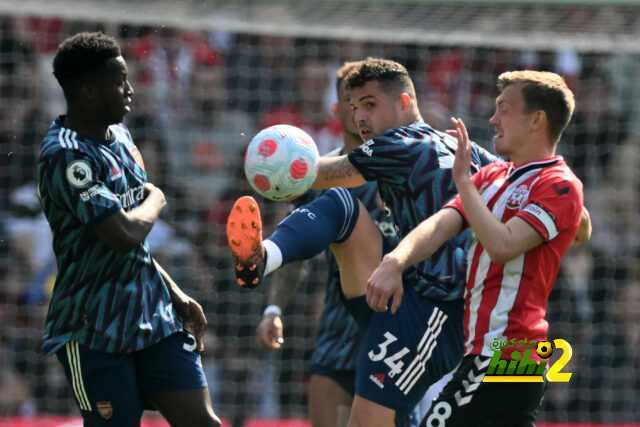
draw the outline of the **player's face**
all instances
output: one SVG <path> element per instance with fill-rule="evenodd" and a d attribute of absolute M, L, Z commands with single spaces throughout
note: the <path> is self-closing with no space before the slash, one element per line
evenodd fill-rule
<path fill-rule="evenodd" d="M 402 126 L 402 122 L 400 104 L 397 97 L 384 90 L 384 87 L 377 81 L 369 81 L 361 87 L 354 88 L 350 90 L 351 106 L 354 113 L 354 118 L 360 137 L 365 141 L 377 136 L 383 135 L 387 130 Z"/>
<path fill-rule="evenodd" d="M 354 120 L 354 112 L 351 108 L 350 101 L 350 95 L 349 91 L 346 87 L 346 82 L 342 81 L 339 85 L 337 94 L 338 96 L 336 114 L 340 121 L 345 133 L 358 137 L 359 133 Z"/>
<path fill-rule="evenodd" d="M 494 114 L 490 119 L 490 124 L 494 127 L 496 134 L 494 137 L 495 150 L 500 156 L 510 157 L 524 147 L 524 142 L 528 136 L 530 130 L 531 116 L 532 113 L 527 110 L 520 86 L 517 84 L 511 84 L 504 89 L 496 99 L 496 110 Z"/>
<path fill-rule="evenodd" d="M 130 110 L 131 98 L 133 94 L 133 89 L 127 79 L 127 69 L 125 61 L 121 55 L 117 57 L 110 59 L 106 62 L 102 72 L 98 76 L 97 83 L 98 99 L 102 109 L 101 113 L 108 125 L 122 122 L 123 118 Z"/>

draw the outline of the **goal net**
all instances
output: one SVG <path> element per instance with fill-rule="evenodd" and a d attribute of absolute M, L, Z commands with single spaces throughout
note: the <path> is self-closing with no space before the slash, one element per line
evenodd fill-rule
<path fill-rule="evenodd" d="M 572 248 L 565 258 L 548 306 L 549 337 L 566 339 L 574 353 L 564 370 L 573 373 L 569 383 L 549 383 L 539 420 L 543 422 L 640 422 L 640 314 L 640 237 L 640 129 L 638 125 L 640 70 L 640 2 L 399 1 L 303 2 L 221 1 L 137 1 L 21 0 L 0 2 L 0 371 L 0 416 L 79 415 L 58 361 L 38 353 L 55 272 L 50 231 L 40 209 L 35 188 L 35 169 L 40 143 L 52 120 L 66 108 L 50 67 L 59 42 L 77 31 L 100 30 L 119 38 L 135 92 L 133 108 L 125 120 L 143 156 L 150 181 L 164 190 L 168 204 L 148 240 L 153 254 L 181 287 L 203 304 L 209 321 L 203 360 L 216 413 L 238 427 L 252 419 L 307 418 L 308 363 L 324 299 L 326 264 L 321 256 L 307 264 L 303 284 L 284 311 L 285 345 L 281 351 L 269 353 L 259 350 L 254 334 L 265 306 L 268 283 L 252 292 L 242 292 L 235 283 L 226 244 L 225 223 L 232 201 L 243 194 L 253 194 L 242 173 L 242 151 L 257 130 L 280 121 L 307 129 L 324 154 L 341 144 L 340 126 L 332 114 L 335 72 L 343 62 L 373 56 L 398 60 L 411 71 L 424 120 L 439 129 L 449 128 L 449 116 L 463 117 L 474 140 L 492 151 L 490 118 L 494 107 L 496 77 L 503 71 L 526 68 L 553 71 L 563 75 L 577 96 L 575 115 L 558 149 L 583 182 L 594 229 L 590 243 Z M 258 197 L 268 229 L 284 216 L 283 206 Z"/>

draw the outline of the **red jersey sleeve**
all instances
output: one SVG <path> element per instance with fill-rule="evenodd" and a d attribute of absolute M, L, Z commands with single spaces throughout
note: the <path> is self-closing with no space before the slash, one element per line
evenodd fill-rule
<path fill-rule="evenodd" d="M 580 222 L 580 216 L 583 204 L 583 193 L 582 184 L 579 179 L 569 171 L 554 172 L 542 177 L 531 189 L 526 206 L 516 215 L 523 219 L 541 234 L 546 242 L 551 241 L 561 233 L 569 231 L 575 236 Z"/>

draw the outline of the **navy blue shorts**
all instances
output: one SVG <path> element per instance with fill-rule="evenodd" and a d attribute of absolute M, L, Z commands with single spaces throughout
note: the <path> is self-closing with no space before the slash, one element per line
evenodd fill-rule
<path fill-rule="evenodd" d="M 72 388 L 76 402 L 80 409 L 86 426 L 110 425 L 115 426 L 138 426 L 144 409 L 155 409 L 145 399 L 150 393 L 159 392 L 197 389 L 208 387 L 202 367 L 200 355 L 196 349 L 195 338 L 187 332 L 178 332 L 157 343 L 137 352 L 126 354 L 111 354 L 90 349 L 72 340 L 55 353 L 64 367 L 65 376 Z"/>
<path fill-rule="evenodd" d="M 440 301 L 423 297 L 417 294 L 413 287 L 404 285 L 404 293 L 401 307 L 395 315 L 388 312 L 372 313 L 358 355 L 356 377 L 356 394 L 386 407 L 397 410 L 396 423 L 401 426 L 419 402 L 430 386 L 455 367 L 462 358 L 464 335 L 462 326 L 463 300 L 449 301 Z"/>

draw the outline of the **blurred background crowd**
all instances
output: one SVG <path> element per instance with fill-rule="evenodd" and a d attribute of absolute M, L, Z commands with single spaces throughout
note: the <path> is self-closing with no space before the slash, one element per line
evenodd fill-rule
<path fill-rule="evenodd" d="M 36 197 L 35 170 L 40 143 L 54 117 L 65 112 L 64 100 L 50 69 L 58 43 L 73 32 L 100 30 L 117 37 L 122 46 L 134 91 L 132 111 L 125 120 L 143 156 L 150 181 L 164 190 L 168 204 L 148 239 L 153 254 L 182 288 L 202 303 L 209 320 L 203 364 L 207 373 L 216 412 L 239 427 L 249 417 L 305 417 L 306 408 L 307 363 L 324 297 L 325 269 L 322 257 L 309 264 L 304 284 L 285 311 L 285 347 L 279 354 L 260 352 L 253 336 L 264 306 L 266 285 L 249 294 L 236 287 L 226 246 L 225 221 L 232 202 L 241 195 L 252 194 L 242 172 L 242 151 L 258 129 L 283 122 L 301 127 L 313 136 L 322 155 L 341 145 L 341 128 L 331 109 L 335 96 L 334 74 L 344 61 L 376 56 L 397 60 L 411 70 L 424 119 L 437 129 L 447 129 L 450 116 L 463 117 L 475 142 L 492 151 L 492 128 L 487 124 L 494 107 L 496 77 L 503 71 L 526 68 L 553 71 L 563 75 L 576 95 L 576 113 L 558 149 L 585 184 L 585 203 L 591 213 L 594 229 L 592 241 L 567 255 L 549 303 L 550 338 L 563 338 L 573 346 L 573 357 L 564 371 L 574 372 L 570 383 L 550 383 L 540 419 L 547 421 L 640 421 L 640 261 L 640 126 L 637 120 L 640 60 L 637 55 L 610 53 L 585 53 L 567 48 L 544 51 L 501 47 L 463 47 L 286 36 L 121 23 L 100 24 L 40 16 L 6 15 L 0 15 L 0 415 L 76 414 L 70 391 L 56 360 L 39 354 L 45 314 L 56 271 L 49 229 Z M 287 206 L 259 199 L 269 228 L 285 215 Z"/>

